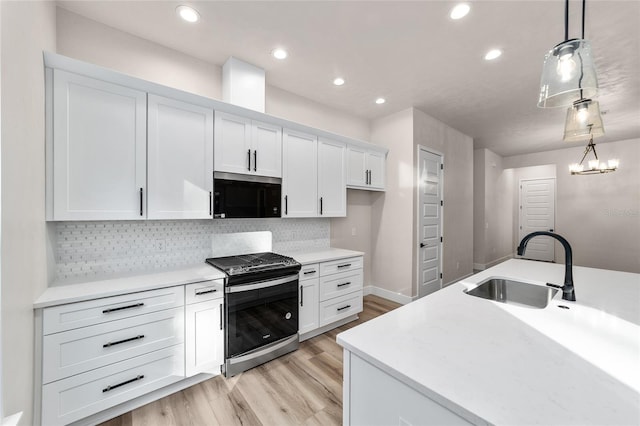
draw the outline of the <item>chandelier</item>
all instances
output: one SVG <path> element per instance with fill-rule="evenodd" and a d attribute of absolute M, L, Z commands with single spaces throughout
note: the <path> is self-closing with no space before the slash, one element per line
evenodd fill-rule
<path fill-rule="evenodd" d="M 599 174 L 612 172 L 618 169 L 619 163 L 619 159 L 611 159 L 605 162 L 601 162 L 598 158 L 592 135 L 585 149 L 584 154 L 580 162 L 569 165 L 569 168 L 571 175 L 578 175 Z M 588 161 L 588 169 L 582 164 L 589 152 L 593 152 L 595 159 Z"/>

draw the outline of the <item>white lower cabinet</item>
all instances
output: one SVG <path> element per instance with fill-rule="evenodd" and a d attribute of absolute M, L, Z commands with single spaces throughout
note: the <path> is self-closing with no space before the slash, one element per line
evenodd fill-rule
<path fill-rule="evenodd" d="M 106 366 L 44 385 L 42 391 L 42 425 L 48 425 L 67 424 L 178 381 L 184 378 L 184 346 L 181 344 Z"/>
<path fill-rule="evenodd" d="M 357 314 L 363 310 L 363 256 L 356 256 L 329 261 L 303 265 L 299 275 L 300 288 L 299 331 L 302 340 L 312 337 L 331 328 L 331 324 L 339 322 Z"/>
<path fill-rule="evenodd" d="M 42 310 L 42 331 L 39 335 L 42 358 L 40 424 L 45 425 L 63 425 L 82 420 L 95 414 L 200 373 L 219 374 L 224 354 L 223 330 L 222 326 L 223 280 L 212 280 L 49 307 Z"/>
<path fill-rule="evenodd" d="M 318 314 L 319 268 L 319 264 L 316 263 L 303 266 L 299 274 L 299 285 L 300 289 L 299 294 L 299 334 L 301 335 L 318 328 L 318 322 L 319 318 Z"/>
<path fill-rule="evenodd" d="M 187 304 L 185 308 L 185 369 L 187 377 L 202 373 L 215 374 L 220 374 L 220 367 L 224 361 L 223 306 L 223 286 L 222 281 L 211 281 L 211 282 L 186 285 L 187 297 Z"/>

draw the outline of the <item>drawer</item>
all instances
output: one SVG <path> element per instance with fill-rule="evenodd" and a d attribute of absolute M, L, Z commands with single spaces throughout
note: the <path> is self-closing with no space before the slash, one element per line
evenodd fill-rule
<path fill-rule="evenodd" d="M 344 272 L 322 277 L 320 279 L 319 294 L 319 300 L 324 301 L 336 297 L 351 293 L 357 290 L 362 290 L 363 286 L 363 270 L 356 270 L 358 271 Z"/>
<path fill-rule="evenodd" d="M 319 322 L 319 326 L 321 327 L 360 312 L 363 310 L 363 291 L 360 290 L 353 293 L 325 301 L 320 303 Z"/>
<path fill-rule="evenodd" d="M 167 288 L 98 299 L 46 308 L 43 311 L 43 335 L 49 334 L 121 319 L 184 305 L 184 286 L 176 286 Z"/>
<path fill-rule="evenodd" d="M 347 258 L 329 262 L 324 262 L 320 264 L 320 272 L 321 276 L 327 275 L 354 270 L 363 268 L 363 259 L 362 255 L 357 257 Z"/>
<path fill-rule="evenodd" d="M 185 285 L 185 303 L 189 304 L 207 301 L 217 299 L 223 297 L 224 281 L 222 280 L 212 280 Z"/>
<path fill-rule="evenodd" d="M 315 278 L 319 276 L 320 268 L 319 264 L 317 263 L 313 263 L 315 264 L 311 264 L 303 265 L 299 273 L 299 281 Z"/>
<path fill-rule="evenodd" d="M 168 385 L 184 378 L 184 346 L 182 344 L 161 350 L 51 383 L 43 386 L 42 399 L 42 425 L 67 424 Z"/>
<path fill-rule="evenodd" d="M 180 307 L 82 328 L 48 335 L 43 337 L 43 383 L 47 383 L 158 350 L 184 342 L 184 307 Z"/>

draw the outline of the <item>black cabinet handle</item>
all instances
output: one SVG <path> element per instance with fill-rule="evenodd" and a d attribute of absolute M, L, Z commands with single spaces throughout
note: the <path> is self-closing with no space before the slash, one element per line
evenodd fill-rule
<path fill-rule="evenodd" d="M 351 305 L 346 305 L 346 306 L 339 308 L 337 308 L 337 311 L 341 311 L 347 309 L 351 307 Z"/>
<path fill-rule="evenodd" d="M 142 186 L 139 190 L 140 212 L 139 210 L 140 217 L 141 216 L 143 216 L 143 190 Z"/>
<path fill-rule="evenodd" d="M 351 284 L 351 282 L 347 282 L 343 283 L 337 285 L 338 289 L 340 287 L 346 286 Z"/>
<path fill-rule="evenodd" d="M 210 190 L 209 195 L 209 215 L 212 216 L 212 207 L 213 207 L 212 203 L 213 203 L 212 197 L 212 193 Z"/>
<path fill-rule="evenodd" d="M 323 213 L 323 197 L 320 197 L 320 215 L 324 214 Z"/>
<path fill-rule="evenodd" d="M 195 294 L 197 296 L 217 292 L 217 289 L 207 289 L 209 290 L 200 291 L 196 291 Z"/>
<path fill-rule="evenodd" d="M 220 330 L 224 329 L 223 328 L 223 305 L 221 302 L 220 307 Z"/>
<path fill-rule="evenodd" d="M 113 342 L 109 342 L 103 345 L 103 348 L 106 348 L 120 344 L 126 343 L 132 341 L 143 339 L 146 336 L 142 335 L 139 335 L 134 337 Z"/>
<path fill-rule="evenodd" d="M 289 214 L 288 213 L 288 197 L 286 194 L 284 198 L 285 200 L 285 215 Z"/>
<path fill-rule="evenodd" d="M 309 270 L 311 271 L 306 271 L 302 273 L 305 275 L 316 273 L 316 270 Z"/>
<path fill-rule="evenodd" d="M 133 382 L 138 381 L 144 378 L 144 375 L 139 375 L 134 378 L 115 385 L 110 385 L 103 389 L 102 392 L 107 392 L 119 387 L 126 385 Z"/>
<path fill-rule="evenodd" d="M 248 162 L 247 170 L 250 171 L 251 169 L 251 152 L 250 148 L 247 152 L 247 156 Z"/>
<path fill-rule="evenodd" d="M 304 306 L 304 295 L 303 290 L 304 288 L 301 284 L 300 289 L 300 305 L 301 307 Z"/>
<path fill-rule="evenodd" d="M 144 303 L 140 302 L 135 304 L 125 306 L 114 308 L 110 308 L 102 311 L 102 313 L 109 313 L 122 310 L 134 308 L 144 306 Z"/>
<path fill-rule="evenodd" d="M 254 171 L 257 171 L 257 150 L 254 150 Z"/>
<path fill-rule="evenodd" d="M 337 265 L 337 268 L 341 268 L 350 267 L 351 265 L 351 263 L 349 263 L 347 264 Z"/>

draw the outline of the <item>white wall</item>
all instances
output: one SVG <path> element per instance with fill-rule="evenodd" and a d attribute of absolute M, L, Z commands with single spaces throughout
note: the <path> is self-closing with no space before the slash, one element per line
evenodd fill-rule
<path fill-rule="evenodd" d="M 374 121 L 371 128 L 371 141 L 389 149 L 386 167 L 386 192 L 372 194 L 371 236 L 372 240 L 372 284 L 377 287 L 406 296 L 413 296 L 413 256 L 414 182 L 413 173 L 414 165 L 413 122 L 413 109 L 411 108 Z"/>
<path fill-rule="evenodd" d="M 620 168 L 614 173 L 583 176 L 573 176 L 569 174 L 568 164 L 580 161 L 584 149 L 579 147 L 508 157 L 504 158 L 504 168 L 516 168 L 540 165 L 555 165 L 557 170 L 556 231 L 565 237 L 571 243 L 573 250 L 573 260 L 576 265 L 640 273 L 640 167 L 640 138 L 622 141 L 604 143 L 596 145 L 600 159 L 620 158 Z M 561 249 L 556 251 L 556 261 L 564 263 L 564 254 Z"/>
<path fill-rule="evenodd" d="M 2 68 L 1 74 L 2 110 L 2 201 L 2 367 L 3 371 L 2 392 L 4 414 L 9 415 L 22 411 L 21 424 L 32 424 L 34 350 L 33 346 L 34 326 L 32 303 L 46 287 L 46 234 L 44 216 L 44 186 L 45 172 L 44 149 L 44 81 L 43 50 L 56 51 L 55 4 L 51 2 L 2 2 L 1 16 Z"/>
<path fill-rule="evenodd" d="M 514 171 L 511 169 L 503 170 L 503 158 L 487 149 L 479 149 L 474 151 L 474 269 L 484 269 L 512 256 L 513 252 L 513 237 L 512 230 L 514 197 L 513 192 Z"/>
<path fill-rule="evenodd" d="M 419 110 L 413 108 L 414 145 L 422 145 L 440 152 L 444 154 L 444 202 L 443 225 L 444 240 L 443 249 L 443 284 L 448 285 L 473 272 L 473 139 L 466 135 L 450 127 Z M 414 246 L 417 251 L 417 231 L 414 227 Z M 414 203 L 418 202 L 414 193 Z"/>

